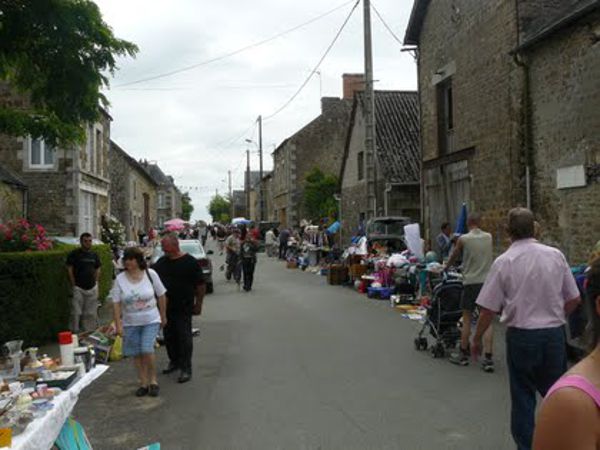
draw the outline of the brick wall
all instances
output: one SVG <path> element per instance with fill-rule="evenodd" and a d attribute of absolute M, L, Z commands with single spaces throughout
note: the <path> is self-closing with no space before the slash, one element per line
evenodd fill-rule
<path fill-rule="evenodd" d="M 586 187 L 556 190 L 556 169 L 567 166 L 600 164 L 600 116 L 599 112 L 600 86 L 599 77 L 600 71 L 599 44 L 592 30 L 600 28 L 600 14 L 596 13 L 529 49 L 526 55 L 529 67 L 532 109 L 533 159 L 535 170 L 533 174 L 533 208 L 544 230 L 543 239 L 549 242 L 557 244 L 573 262 L 585 262 L 593 244 L 600 239 L 600 183 L 591 181 Z"/>

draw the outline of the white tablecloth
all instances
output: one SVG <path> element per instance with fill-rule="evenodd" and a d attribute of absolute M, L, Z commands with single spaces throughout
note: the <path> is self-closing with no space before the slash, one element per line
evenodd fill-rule
<path fill-rule="evenodd" d="M 79 395 L 81 391 L 104 373 L 108 369 L 108 365 L 97 365 L 97 366 L 73 384 L 68 390 L 63 392 L 52 400 L 54 407 L 42 417 L 33 421 L 26 429 L 23 433 L 13 438 L 12 443 L 11 450 L 38 450 L 51 449 L 65 422 L 71 413 L 78 400 Z M 0 450 L 8 449 L 10 447 L 2 447 Z"/>

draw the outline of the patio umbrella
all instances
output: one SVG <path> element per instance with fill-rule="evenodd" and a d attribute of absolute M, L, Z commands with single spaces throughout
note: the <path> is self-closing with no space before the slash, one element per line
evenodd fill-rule
<path fill-rule="evenodd" d="M 239 218 L 235 218 L 231 221 L 232 225 L 247 225 L 251 223 L 251 221 L 242 217 L 237 217 Z"/>
<path fill-rule="evenodd" d="M 177 218 L 175 218 L 165 222 L 164 225 L 166 229 L 171 231 L 180 230 L 184 228 L 185 228 L 186 222 L 181 219 Z"/>

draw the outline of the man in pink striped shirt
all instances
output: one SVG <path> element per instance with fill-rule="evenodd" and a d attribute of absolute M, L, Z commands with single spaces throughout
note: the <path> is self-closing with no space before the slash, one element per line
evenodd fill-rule
<path fill-rule="evenodd" d="M 567 368 L 566 347 L 564 326 L 568 315 L 575 309 L 580 301 L 577 285 L 564 256 L 559 250 L 543 245 L 534 239 L 534 215 L 526 208 L 515 208 L 509 212 L 508 227 L 512 242 L 511 247 L 494 262 L 476 302 L 480 307 L 480 316 L 471 347 L 474 355 L 478 356 L 481 351 L 483 334 L 490 325 L 495 314 L 501 313 L 501 321 L 507 326 L 506 343 L 512 405 L 511 420 L 511 432 L 519 450 L 531 450 L 536 402 L 536 391 L 544 396 L 550 387 L 560 378 Z"/>

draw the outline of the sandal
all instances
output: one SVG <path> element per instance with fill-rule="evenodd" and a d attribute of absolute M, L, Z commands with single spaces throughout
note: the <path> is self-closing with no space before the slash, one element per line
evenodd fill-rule
<path fill-rule="evenodd" d="M 149 392 L 149 391 L 148 387 L 141 386 L 143 387 L 139 387 L 136 391 L 135 394 L 137 397 L 141 397 L 146 396 Z"/>
<path fill-rule="evenodd" d="M 158 385 L 156 384 L 151 384 L 148 389 L 149 396 L 153 397 L 157 397 L 159 394 L 160 389 Z"/>

